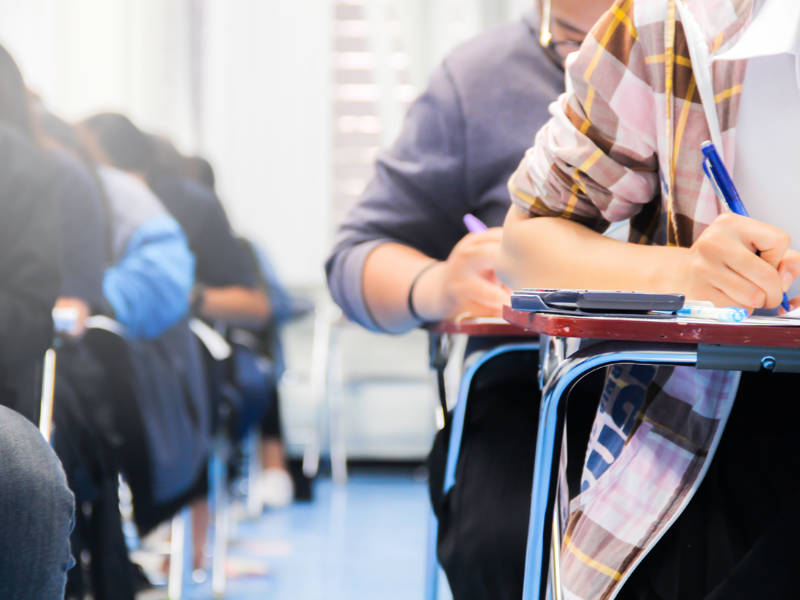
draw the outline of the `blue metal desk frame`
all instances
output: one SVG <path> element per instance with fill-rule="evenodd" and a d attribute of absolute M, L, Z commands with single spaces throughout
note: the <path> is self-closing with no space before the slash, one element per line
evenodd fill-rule
<path fill-rule="evenodd" d="M 558 453 L 561 447 L 567 403 L 562 402 L 579 379 L 593 370 L 618 364 L 641 364 L 665 366 L 689 366 L 705 369 L 755 371 L 764 370 L 800 373 L 800 327 L 746 327 L 752 331 L 752 337 L 744 336 L 734 342 L 719 325 L 704 326 L 719 341 L 705 340 L 698 329 L 683 324 L 676 341 L 664 336 L 665 341 L 602 341 L 568 354 L 564 337 L 551 338 L 541 334 L 540 365 L 541 404 L 535 458 L 522 600 L 558 600 L 562 597 L 559 562 L 561 544 L 557 489 L 558 483 Z M 754 345 L 759 342 L 772 344 L 767 346 Z"/>
<path fill-rule="evenodd" d="M 560 577 L 558 562 L 561 544 L 557 505 L 558 462 L 555 452 L 561 447 L 566 406 L 562 400 L 567 398 L 571 389 L 579 379 L 593 370 L 616 364 L 636 364 L 684 366 L 695 366 L 697 362 L 697 346 L 684 344 L 657 344 L 638 342 L 603 342 L 578 351 L 571 355 L 558 357 L 553 361 L 547 336 L 542 336 L 542 371 L 540 378 L 542 389 L 539 423 L 536 444 L 531 506 L 526 552 L 523 591 L 523 600 L 530 600 L 550 598 L 557 600 L 561 598 Z"/>

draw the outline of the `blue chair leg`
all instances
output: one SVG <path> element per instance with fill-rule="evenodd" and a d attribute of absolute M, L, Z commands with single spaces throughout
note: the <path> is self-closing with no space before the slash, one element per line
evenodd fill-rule
<path fill-rule="evenodd" d="M 192 523 L 191 508 L 185 507 L 172 519 L 170 553 L 170 562 L 167 600 L 179 600 L 183 598 L 185 585 L 190 578 L 192 549 L 192 539 L 191 535 Z"/>
<path fill-rule="evenodd" d="M 439 570 L 438 562 L 436 557 L 437 535 L 437 530 L 438 526 L 436 517 L 432 509 L 429 512 L 426 556 L 425 589 L 425 596 L 426 600 L 437 600 L 438 596 Z"/>
<path fill-rule="evenodd" d="M 215 441 L 215 447 L 209 464 L 210 478 L 209 500 L 213 511 L 213 546 L 211 575 L 212 593 L 214 598 L 224 598 L 227 582 L 225 571 L 230 530 L 229 513 L 229 503 L 227 483 L 229 450 L 228 443 L 221 435 Z"/>

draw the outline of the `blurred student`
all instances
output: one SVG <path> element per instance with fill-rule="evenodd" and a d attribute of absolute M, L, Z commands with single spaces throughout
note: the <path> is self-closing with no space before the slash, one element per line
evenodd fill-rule
<path fill-rule="evenodd" d="M 0 206 L 0 329 L 3 333 L 0 343 L 0 404 L 22 408 L 26 413 L 38 399 L 37 366 L 52 341 L 51 309 L 58 290 L 57 204 L 45 185 L 52 173 L 50 162 L 9 125 L 0 125 Z M 0 572 L 0 597 L 20 599 L 58 599 L 63 597 L 67 572 L 71 565 L 69 538 L 73 516 L 73 499 L 58 459 L 34 426 L 16 412 L 0 405 Z"/>
<path fill-rule="evenodd" d="M 55 307 L 73 309 L 75 318 L 59 353 L 56 387 L 54 447 L 65 468 L 70 485 L 83 509 L 78 515 L 72 541 L 77 556 L 87 547 L 93 549 L 93 594 L 99 598 L 132 598 L 134 594 L 118 508 L 118 466 L 114 461 L 121 452 L 110 450 L 122 437 L 115 421 L 114 384 L 107 372 L 109 356 L 99 358 L 81 340 L 89 314 L 110 314 L 121 324 L 131 350 L 135 344 L 148 344 L 146 355 L 157 355 L 160 344 L 170 344 L 170 354 L 181 357 L 182 365 L 200 364 L 191 360 L 189 331 L 169 331 L 170 341 L 161 338 L 187 315 L 193 278 L 193 259 L 180 227 L 144 184 L 116 169 L 93 162 L 70 126 L 51 115 L 34 110 L 19 70 L 9 54 L 0 47 L 0 85 L 5 103 L 0 120 L 13 126 L 50 158 L 53 176 L 47 179 L 47 191 L 58 202 L 58 222 L 52 234 L 59 240 L 60 293 Z M 168 473 L 172 485 L 179 486 L 184 479 L 194 480 L 192 469 L 202 468 L 202 456 L 187 460 L 192 455 L 171 457 L 181 463 L 181 474 Z M 67 594 L 83 597 L 82 568 L 70 572 Z M 156 387 L 163 383 L 152 368 L 139 365 Z M 192 414 L 192 420 L 203 421 L 205 401 Z M 137 517 L 147 513 L 138 493 Z M 187 444 L 186 452 L 201 451 L 203 447 Z M 192 389 L 190 376 L 180 389 Z M 137 462 L 146 448 L 138 447 Z M 175 394 L 171 402 L 184 406 Z M 150 387 L 147 395 L 157 396 Z M 145 443 L 137 436 L 136 445 Z"/>
<path fill-rule="evenodd" d="M 125 116 L 113 113 L 102 113 L 86 119 L 82 124 L 93 136 L 113 165 L 143 179 L 181 225 L 187 236 L 190 247 L 196 259 L 195 284 L 191 294 L 191 310 L 194 315 L 207 320 L 232 325 L 255 326 L 263 324 L 270 315 L 269 298 L 257 283 L 257 276 L 247 255 L 232 230 L 220 201 L 212 190 L 186 177 L 184 159 L 167 140 L 144 133 Z M 196 568 L 202 568 L 202 546 L 208 518 L 206 504 L 200 500 L 195 507 L 194 531 Z"/>
<path fill-rule="evenodd" d="M 277 272 L 264 249 L 247 239 L 240 239 L 259 286 L 265 293 L 269 303 L 269 316 L 263 322 L 238 328 L 240 332 L 244 329 L 251 341 L 250 346 L 272 362 L 273 372 L 270 395 L 272 400 L 261 422 L 261 463 L 264 468 L 258 479 L 257 493 L 263 506 L 277 508 L 288 505 L 298 494 L 307 497 L 309 488 L 303 480 L 295 490 L 295 480 L 289 471 L 281 418 L 281 399 L 278 388 L 278 383 L 285 369 L 281 330 L 284 324 L 296 316 L 299 307 L 278 276 Z M 200 156 L 183 157 L 183 172 L 190 178 L 216 193 L 216 178 L 213 167 L 206 159 Z"/>
<path fill-rule="evenodd" d="M 7 146 L 14 148 L 11 132 L 35 150 L 24 152 L 26 148 L 20 140 L 15 142 L 22 146 L 21 155 L 27 157 L 30 166 L 22 162 L 16 162 L 16 178 L 3 185 L 4 193 L 11 197 L 16 193 L 14 185 L 30 185 L 26 178 L 36 177 L 36 166 L 42 169 L 36 194 L 30 194 L 27 201 L 34 204 L 28 208 L 34 213 L 41 209 L 40 220 L 47 220 L 46 235 L 42 240 L 26 239 L 28 260 L 22 260 L 26 255 L 20 255 L 19 274 L 28 280 L 18 283 L 23 299 L 27 293 L 25 286 L 32 286 L 30 291 L 39 290 L 45 295 L 54 289 L 58 292 L 63 283 L 61 276 L 66 269 L 89 288 L 98 287 L 92 271 L 93 259 L 82 248 L 92 245 L 77 241 L 81 247 L 65 252 L 60 233 L 62 221 L 72 217 L 62 207 L 60 189 L 63 173 L 47 152 L 40 148 L 40 139 L 30 112 L 27 93 L 17 66 L 8 52 L 0 45 L 0 123 L 3 127 Z M 35 421 L 38 415 L 37 383 L 33 366 L 30 372 L 9 372 L 5 381 L 8 386 L 11 379 L 17 379 L 19 388 L 13 393 L 9 388 L 4 394 L 4 402 Z M 2 315 L 8 325 L 28 334 L 20 336 L 19 342 L 24 342 L 29 336 L 31 340 L 41 340 L 40 335 L 46 332 L 48 346 L 52 341 L 52 320 L 49 314 L 51 303 L 44 318 L 36 322 L 10 311 Z M 56 278 L 49 274 L 32 272 L 31 269 L 45 267 L 44 257 L 52 261 L 58 271 Z M 33 252 L 39 244 L 42 250 L 38 258 Z M 13 158 L 10 149 L 4 156 L 5 161 Z M 84 259 L 89 263 L 84 269 L 79 265 Z M 36 201 L 42 204 L 42 209 L 35 206 Z M 70 287 L 69 294 L 76 290 Z M 14 280 L 6 280 L 10 285 Z M 86 236 L 91 240 L 93 234 Z"/>
<path fill-rule="evenodd" d="M 192 294 L 192 309 L 197 316 L 212 321 L 220 321 L 234 327 L 256 330 L 266 327 L 277 317 L 263 277 L 260 260 L 235 237 L 214 188 L 215 180 L 213 170 L 207 161 L 195 157 L 191 168 L 187 168 L 187 162 L 167 140 L 143 133 L 124 116 L 112 114 L 100 114 L 87 120 L 86 125 L 96 136 L 103 148 L 116 163 L 143 175 L 153 190 L 181 223 L 187 233 L 190 245 L 197 258 L 196 284 Z M 293 484 L 286 465 L 285 449 L 281 437 L 277 390 L 263 423 L 264 441 L 261 455 L 266 469 L 259 481 L 259 495 L 266 506 L 279 507 L 288 504 L 293 496 Z"/>
<path fill-rule="evenodd" d="M 91 568 L 93 593 L 97 597 L 133 597 L 133 587 L 119 521 L 117 490 L 117 470 L 122 468 L 133 489 L 137 521 L 143 532 L 170 515 L 175 497 L 182 498 L 203 475 L 209 435 L 207 431 L 208 412 L 202 363 L 186 322 L 193 279 L 194 260 L 180 226 L 142 181 L 105 163 L 103 153 L 91 146 L 91 140 L 51 114 L 45 116 L 44 126 L 51 144 L 57 141 L 62 150 L 82 159 L 82 170 L 93 175 L 82 189 L 85 196 L 102 196 L 103 209 L 104 268 L 102 277 L 103 313 L 111 314 L 123 328 L 124 341 L 118 353 L 100 351 L 96 335 L 88 345 L 71 344 L 72 352 L 60 358 L 61 370 L 72 386 L 72 397 L 62 384 L 56 405 L 57 446 L 78 496 L 92 499 L 91 519 L 80 515 L 75 534 L 90 548 L 105 547 L 104 555 L 91 562 L 103 561 L 103 569 Z M 141 413 L 142 429 L 133 430 L 122 424 L 120 406 L 130 401 Z M 163 460 L 152 460 L 152 470 L 145 478 L 132 475 L 148 471 L 141 468 L 141 457 L 156 454 Z M 118 443 L 124 439 L 126 447 L 139 446 L 135 461 Z M 130 372 L 118 378 L 120 364 L 130 364 Z M 111 561 L 112 540 L 117 547 L 119 560 Z M 72 582 L 77 577 L 71 577 L 70 591 L 81 595 Z M 187 410 L 172 411 L 167 407 L 174 404 Z M 179 439 L 182 450 L 176 451 L 174 441 Z"/>
<path fill-rule="evenodd" d="M 192 224 L 198 250 L 205 257 L 204 268 L 198 274 L 199 284 L 193 292 L 193 305 L 196 315 L 212 322 L 223 322 L 229 326 L 229 331 L 242 342 L 251 332 L 247 351 L 259 351 L 272 358 L 281 356 L 277 334 L 278 321 L 287 318 L 273 301 L 281 302 L 284 290 L 278 286 L 274 271 L 264 255 L 252 246 L 234 235 L 235 248 L 231 243 L 233 233 L 216 192 L 214 171 L 209 162 L 199 157 L 187 159 L 180 154 L 169 141 L 149 134 L 146 138 L 151 148 L 152 163 L 147 178 L 154 190 L 165 198 L 168 206 L 183 216 L 188 226 L 203 216 L 200 207 L 205 211 L 205 223 L 202 228 Z M 282 365 L 275 363 L 270 382 L 268 409 L 261 421 L 262 440 L 261 457 L 264 468 L 258 479 L 256 492 L 262 505 L 276 509 L 288 505 L 294 498 L 294 483 L 288 471 L 280 421 L 279 398 L 276 385 Z"/>
<path fill-rule="evenodd" d="M 456 48 L 432 74 L 427 90 L 412 104 L 396 144 L 378 157 L 374 178 L 341 225 L 326 268 L 332 296 L 350 318 L 375 331 L 397 332 L 467 312 L 476 316 L 497 316 L 510 294 L 494 274 L 501 236 L 500 226 L 510 203 L 505 183 L 538 129 L 548 118 L 548 106 L 563 90 L 563 60 L 608 5 L 608 0 L 557 0 L 540 3 L 518 23 L 497 28 Z M 449 425 L 437 435 L 429 460 L 432 501 L 439 520 L 438 553 L 456 599 L 520 597 L 536 423 L 536 355 L 495 362 L 471 397 L 455 488 L 443 499 L 441 492 Z M 468 234 L 462 220 L 464 213 L 473 213 L 491 228 L 485 233 Z"/>
<path fill-rule="evenodd" d="M 794 193 L 800 183 L 800 85 L 797 74 L 800 3 L 778 1 L 732 1 L 618 0 L 587 38 L 567 73 L 574 91 L 562 97 L 509 183 L 514 203 L 506 219 L 501 265 L 504 275 L 513 286 L 600 288 L 686 294 L 687 298 L 752 309 L 777 307 L 785 290 L 798 306 L 800 254 L 789 245 L 800 236 Z M 797 442 L 800 405 L 790 399 L 800 380 L 796 374 L 738 372 L 620 366 L 610 371 L 585 462 L 583 493 L 571 503 L 561 561 L 565 595 L 570 598 L 683 599 L 787 598 L 797 596 L 796 544 L 800 534 L 800 453 Z M 702 171 L 701 143 L 714 140 L 753 218 L 733 215 L 717 197 Z M 630 243 L 608 240 L 600 235 L 610 222 L 631 218 Z M 548 251 L 549 261 L 536 259 Z"/>
<path fill-rule="evenodd" d="M 184 176 L 182 158 L 166 140 L 155 143 L 154 139 L 140 130 L 126 116 L 105 112 L 89 118 L 83 124 L 95 137 L 112 164 L 119 168 L 142 177 L 181 225 L 187 236 L 190 247 L 196 258 L 196 284 L 192 294 L 192 309 L 199 315 L 234 323 L 260 323 L 269 315 L 268 301 L 263 291 L 256 289 L 255 275 L 248 269 L 243 252 L 233 233 L 221 203 L 212 191 Z"/>

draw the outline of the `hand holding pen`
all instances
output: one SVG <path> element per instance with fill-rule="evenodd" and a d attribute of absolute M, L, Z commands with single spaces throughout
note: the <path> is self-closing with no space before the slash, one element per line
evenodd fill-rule
<path fill-rule="evenodd" d="M 508 304 L 510 292 L 497 278 L 495 271 L 502 235 L 501 228 L 489 228 L 473 215 L 464 215 L 464 222 L 468 232 L 452 249 L 447 259 L 426 270 L 415 284 L 414 305 L 418 314 L 426 320 L 437 320 L 467 314 L 478 317 L 489 317 L 500 316 L 503 304 Z"/>
<path fill-rule="evenodd" d="M 732 213 L 723 213 L 703 232 L 690 249 L 696 286 L 703 289 L 702 295 L 689 295 L 693 297 L 711 300 L 718 306 L 740 306 L 752 309 L 781 305 L 785 311 L 791 310 L 785 292 L 800 272 L 800 255 L 789 248 L 790 238 L 784 231 L 748 217 L 747 212 L 725 167 L 712 144 L 708 142 L 703 145 L 703 169 L 719 199 L 731 209 Z"/>

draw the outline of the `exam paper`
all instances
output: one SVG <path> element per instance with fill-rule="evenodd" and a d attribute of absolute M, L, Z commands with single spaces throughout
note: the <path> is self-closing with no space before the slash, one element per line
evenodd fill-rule
<path fill-rule="evenodd" d="M 771 316 L 764 316 L 754 315 L 747 318 L 742 321 L 741 324 L 750 325 L 788 326 L 800 326 L 800 309 L 796 309 L 781 315 Z"/>

